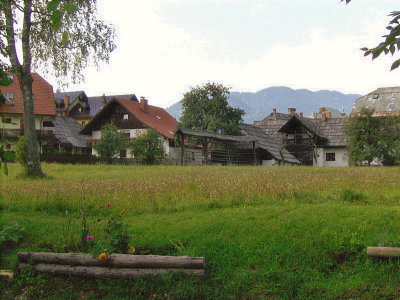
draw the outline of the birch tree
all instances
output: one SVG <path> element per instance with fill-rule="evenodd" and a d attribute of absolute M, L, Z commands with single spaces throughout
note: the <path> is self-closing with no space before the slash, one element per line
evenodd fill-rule
<path fill-rule="evenodd" d="M 104 62 L 108 63 L 111 53 L 116 47 L 114 43 L 115 35 L 114 28 L 98 18 L 97 13 L 97 0 L 0 0 L 0 45 L 1 65 L 5 66 L 18 77 L 23 97 L 23 112 L 24 132 L 27 144 L 28 161 L 27 176 L 44 177 L 40 164 L 39 147 L 36 132 L 34 114 L 34 106 L 32 90 L 32 69 L 39 70 L 43 73 L 51 73 L 57 77 L 59 81 L 77 83 L 83 79 L 82 70 L 90 65 L 98 66 Z"/>

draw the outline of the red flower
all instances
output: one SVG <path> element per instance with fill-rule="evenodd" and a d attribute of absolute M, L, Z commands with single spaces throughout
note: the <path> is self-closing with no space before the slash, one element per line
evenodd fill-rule
<path fill-rule="evenodd" d="M 111 207 L 111 203 L 110 202 L 106 202 L 106 204 L 104 204 L 108 207 Z"/>

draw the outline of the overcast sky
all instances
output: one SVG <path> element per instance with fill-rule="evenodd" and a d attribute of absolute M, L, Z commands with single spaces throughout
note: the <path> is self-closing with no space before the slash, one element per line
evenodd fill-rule
<path fill-rule="evenodd" d="M 344 92 L 365 94 L 379 87 L 399 85 L 399 71 L 389 72 L 393 57 L 380 58 L 371 63 L 370 57 L 364 58 L 360 47 L 375 46 L 381 39 L 388 21 L 387 13 L 399 9 L 398 0 L 354 0 L 348 5 L 341 4 L 336 0 L 99 0 L 100 15 L 108 22 L 114 24 L 118 37 L 116 43 L 118 48 L 112 55 L 110 65 L 103 65 L 100 71 L 89 69 L 85 72 L 86 81 L 80 85 L 70 86 L 68 90 L 85 90 L 89 96 L 108 94 L 134 93 L 138 96 L 147 96 L 150 104 L 166 107 L 180 100 L 183 93 L 193 86 L 209 81 L 220 82 L 231 87 L 233 91 L 247 91 L 254 92 L 264 88 L 277 85 L 316 90 L 326 89 Z"/>

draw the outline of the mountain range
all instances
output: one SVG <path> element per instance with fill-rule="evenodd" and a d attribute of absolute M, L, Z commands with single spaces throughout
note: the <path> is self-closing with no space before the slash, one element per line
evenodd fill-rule
<path fill-rule="evenodd" d="M 318 111 L 319 107 L 326 107 L 335 108 L 348 114 L 357 98 L 361 97 L 361 95 L 355 94 L 346 94 L 336 91 L 323 90 L 314 92 L 306 89 L 301 89 L 295 90 L 287 87 L 279 86 L 266 88 L 254 93 L 246 92 L 231 92 L 228 101 L 230 106 L 243 109 L 246 113 L 242 120 L 247 123 L 252 123 L 257 120 L 261 120 L 271 113 L 272 109 L 276 108 L 277 112 L 286 113 L 289 107 L 296 108 L 296 112 L 303 112 L 305 116 L 311 113 Z M 179 102 L 174 104 L 166 109 L 172 116 L 179 120 L 182 112 L 181 104 Z"/>

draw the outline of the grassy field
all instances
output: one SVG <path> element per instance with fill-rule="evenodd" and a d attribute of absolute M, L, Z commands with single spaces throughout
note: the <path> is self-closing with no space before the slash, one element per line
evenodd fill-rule
<path fill-rule="evenodd" d="M 13 299 L 20 294 L 25 299 L 343 299 L 400 299 L 400 264 L 399 260 L 377 261 L 366 258 L 365 247 L 381 244 L 400 246 L 400 168 L 323 168 L 291 167 L 275 168 L 247 167 L 178 167 L 162 166 L 152 167 L 43 165 L 49 179 L 35 180 L 20 178 L 18 166 L 12 166 L 10 177 L 1 177 L 0 227 L 24 219 L 29 221 L 26 236 L 20 243 L 1 248 L 0 269 L 12 269 L 16 264 L 16 252 L 21 251 L 56 251 L 63 248 L 68 220 L 74 219 L 70 229 L 77 236 L 79 231 L 79 210 L 87 210 L 91 231 L 96 235 L 103 225 L 99 220 L 104 216 L 104 203 L 109 202 L 114 213 L 126 210 L 124 218 L 136 236 L 135 245 L 139 253 L 202 256 L 206 256 L 206 277 L 195 278 L 178 275 L 169 275 L 131 280 L 80 280 L 72 278 L 51 278 L 24 273 L 12 282 L 0 282 L 1 299 Z"/>

